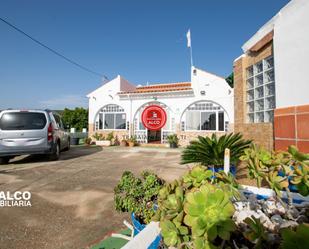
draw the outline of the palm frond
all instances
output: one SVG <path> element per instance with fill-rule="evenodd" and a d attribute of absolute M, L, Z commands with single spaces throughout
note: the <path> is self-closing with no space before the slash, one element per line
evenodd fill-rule
<path fill-rule="evenodd" d="M 240 133 L 233 134 L 233 133 L 223 135 L 219 138 L 213 133 L 211 137 L 206 137 L 198 136 L 197 140 L 191 141 L 190 143 L 183 152 L 181 158 L 181 164 L 198 163 L 208 166 L 212 165 L 217 166 L 222 166 L 224 162 L 224 153 L 226 148 L 229 148 L 231 157 L 230 160 L 232 164 L 236 164 L 239 160 L 239 157 L 244 154 L 244 150 L 250 146 L 252 142 L 251 140 L 244 140 Z"/>

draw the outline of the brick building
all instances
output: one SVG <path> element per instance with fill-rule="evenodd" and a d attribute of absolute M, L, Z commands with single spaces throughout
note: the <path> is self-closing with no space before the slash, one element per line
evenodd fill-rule
<path fill-rule="evenodd" d="M 246 138 L 254 139 L 256 143 L 261 145 L 269 149 L 284 150 L 291 144 L 298 146 L 301 151 L 309 152 L 309 79 L 308 74 L 309 65 L 308 61 L 309 55 L 309 1 L 303 0 L 292 0 L 284 7 L 270 20 L 255 33 L 242 47 L 244 53 L 234 61 L 234 94 L 235 122 L 234 124 L 235 132 L 242 132 Z"/>

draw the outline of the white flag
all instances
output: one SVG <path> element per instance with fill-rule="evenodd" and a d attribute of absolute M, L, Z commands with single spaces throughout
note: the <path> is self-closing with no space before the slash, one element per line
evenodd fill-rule
<path fill-rule="evenodd" d="M 191 36 L 190 29 L 189 29 L 186 35 L 187 37 L 187 47 L 191 47 Z"/>

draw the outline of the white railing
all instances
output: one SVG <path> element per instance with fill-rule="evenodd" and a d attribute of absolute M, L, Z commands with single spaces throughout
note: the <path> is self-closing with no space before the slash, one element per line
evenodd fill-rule
<path fill-rule="evenodd" d="M 175 134 L 175 131 L 169 130 L 162 130 L 161 135 L 161 142 L 162 144 L 166 144 L 168 143 L 167 138 L 167 136 L 174 134 Z"/>
<path fill-rule="evenodd" d="M 136 130 L 135 129 L 134 134 L 136 137 L 137 142 L 140 143 L 148 143 L 147 134 L 147 130 Z"/>

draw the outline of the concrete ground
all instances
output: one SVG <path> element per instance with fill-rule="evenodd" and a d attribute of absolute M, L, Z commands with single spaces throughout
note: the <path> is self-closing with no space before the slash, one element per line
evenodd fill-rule
<path fill-rule="evenodd" d="M 180 151 L 161 148 L 146 148 L 136 147 L 132 148 L 116 147 L 101 148 L 97 147 L 76 147 L 67 152 L 63 153 L 60 160 L 55 162 L 50 162 L 41 157 L 20 157 L 15 159 L 8 165 L 0 166 L 0 191 L 30 191 L 32 195 L 31 201 L 32 207 L 0 207 L 0 248 L 11 249 L 22 248 L 37 249 L 50 248 L 55 249 L 86 248 L 112 232 L 117 231 L 123 228 L 122 222 L 124 218 L 129 219 L 128 215 L 116 213 L 113 206 L 113 189 L 122 175 L 122 171 L 129 170 L 137 174 L 146 169 L 154 171 L 160 176 L 169 181 L 176 178 L 186 170 L 186 166 L 179 165 L 180 157 Z"/>

